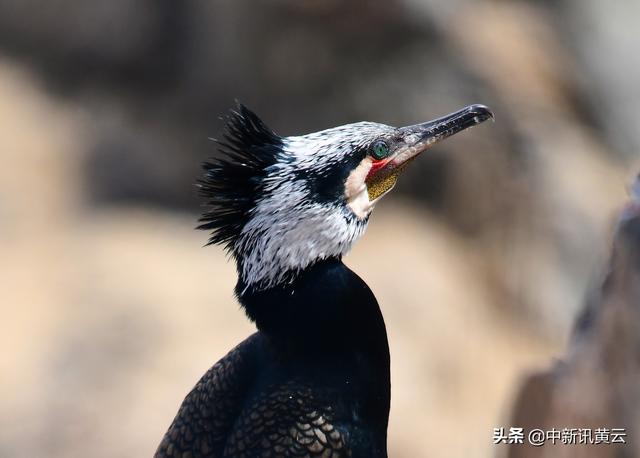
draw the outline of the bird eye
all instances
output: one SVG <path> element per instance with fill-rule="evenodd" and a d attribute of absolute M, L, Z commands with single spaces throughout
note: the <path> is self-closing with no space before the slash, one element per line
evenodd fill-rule
<path fill-rule="evenodd" d="M 384 141 L 379 140 L 373 143 L 371 147 L 371 155 L 374 159 L 379 160 L 383 159 L 389 155 L 389 149 L 387 145 Z"/>

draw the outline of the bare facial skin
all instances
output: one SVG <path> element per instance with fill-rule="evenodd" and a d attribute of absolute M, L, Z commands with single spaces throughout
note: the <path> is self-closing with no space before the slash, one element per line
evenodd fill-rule
<path fill-rule="evenodd" d="M 370 157 L 365 157 L 362 161 L 349 175 L 345 183 L 345 195 L 348 206 L 358 218 L 362 219 L 366 218 L 373 209 L 375 201 L 370 200 L 369 192 L 367 187 L 366 178 L 372 166 L 372 161 Z"/>

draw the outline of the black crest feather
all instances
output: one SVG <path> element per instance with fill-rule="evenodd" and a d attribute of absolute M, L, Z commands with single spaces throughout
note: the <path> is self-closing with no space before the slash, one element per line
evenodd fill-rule
<path fill-rule="evenodd" d="M 203 164 L 205 173 L 199 184 L 201 195 L 206 198 L 207 209 L 199 221 L 198 229 L 212 231 L 208 244 L 223 244 L 230 250 L 248 221 L 259 197 L 263 194 L 263 181 L 267 173 L 267 168 L 277 162 L 277 156 L 282 150 L 283 143 L 281 138 L 267 127 L 258 116 L 240 103 L 236 110 L 232 111 L 227 119 L 223 140 L 216 140 L 219 146 L 220 155 Z"/>

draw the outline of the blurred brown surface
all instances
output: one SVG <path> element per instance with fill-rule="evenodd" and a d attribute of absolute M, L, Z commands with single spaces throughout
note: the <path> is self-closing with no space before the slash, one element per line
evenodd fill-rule
<path fill-rule="evenodd" d="M 549 370 L 530 376 L 525 382 L 516 399 L 511 424 L 521 426 L 528 432 L 533 428 L 562 430 L 568 426 L 593 430 L 615 428 L 622 431 L 624 443 L 591 445 L 577 440 L 575 445 L 535 447 L 528 445 L 513 445 L 509 451 L 509 458 L 545 457 L 550 458 L 579 457 L 583 458 L 634 457 L 640 455 L 640 444 L 637 439 L 640 426 L 640 315 L 640 194 L 637 200 L 630 204 L 621 221 L 614 239 L 611 262 L 602 286 L 594 289 L 578 322 L 573 340 L 564 357 Z M 613 434 L 600 434 L 600 441 L 613 442 Z"/>
<path fill-rule="evenodd" d="M 346 261 L 374 290 L 385 313 L 392 353 L 392 408 L 390 424 L 390 457 L 489 457 L 507 450 L 492 446 L 492 428 L 508 423 L 511 403 L 525 376 L 560 355 L 587 288 L 605 258 L 613 214 L 624 198 L 629 166 L 637 158 L 638 132 L 624 110 L 640 95 L 627 79 L 639 70 L 631 51 L 638 39 L 633 22 L 616 9 L 603 13 L 595 2 L 460 1 L 447 3 L 401 0 L 373 8 L 362 2 L 115 2 L 104 4 L 59 0 L 42 7 L 33 1 L 0 0 L 0 278 L 2 319 L 0 373 L 0 457 L 150 456 L 185 394 L 207 368 L 253 329 L 232 297 L 235 269 L 219 248 L 202 249 L 207 234 L 194 232 L 196 199 L 193 186 L 201 159 L 216 152 L 206 137 L 218 135 L 222 124 L 217 118 L 239 97 L 282 134 L 296 134 L 363 119 L 402 125 L 432 118 L 469 103 L 481 102 L 493 107 L 498 120 L 446 142 L 405 172 L 396 190 L 376 208 L 368 232 Z M 611 51 L 604 60 L 595 59 L 592 49 Z M 612 29 L 628 31 L 626 40 Z"/>

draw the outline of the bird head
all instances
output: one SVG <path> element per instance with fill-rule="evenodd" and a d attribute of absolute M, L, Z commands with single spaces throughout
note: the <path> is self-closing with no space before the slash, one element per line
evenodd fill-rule
<path fill-rule="evenodd" d="M 292 281 L 298 273 L 320 260 L 342 257 L 365 231 L 370 214 L 377 202 L 393 188 L 399 175 L 406 165 L 435 143 L 494 116 L 486 106 L 472 105 L 433 121 L 400 128 L 369 122 L 354 123 L 300 136 L 281 137 L 269 129 L 256 114 L 241 105 L 228 116 L 224 138 L 219 141 L 221 156 L 204 164 L 205 174 L 199 185 L 208 205 L 198 228 L 212 231 L 209 243 L 223 244 L 235 259 L 241 281 L 255 290 L 261 290 Z"/>

